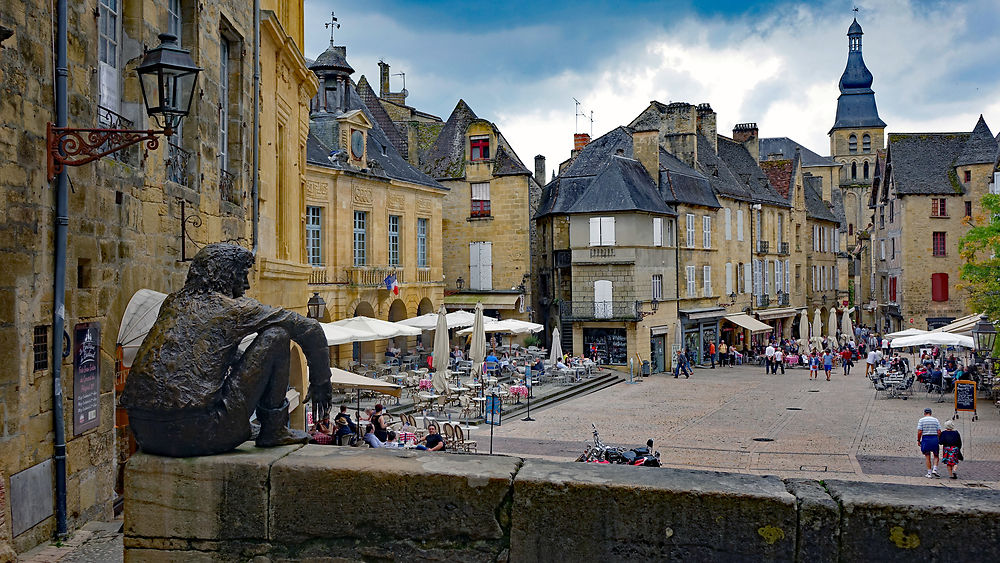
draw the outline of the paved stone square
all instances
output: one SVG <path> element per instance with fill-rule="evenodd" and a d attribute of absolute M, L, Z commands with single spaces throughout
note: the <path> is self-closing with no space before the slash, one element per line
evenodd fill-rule
<path fill-rule="evenodd" d="M 596 424 L 604 442 L 617 445 L 640 445 L 652 437 L 666 466 L 795 477 L 851 479 L 928 485 L 922 458 L 916 444 L 916 423 L 929 405 L 942 423 L 955 413 L 950 395 L 938 403 L 938 396 L 925 394 L 918 383 L 908 400 L 875 398 L 874 389 L 862 370 L 846 377 L 836 368 L 831 381 L 809 381 L 807 369 L 788 369 L 784 375 L 765 375 L 763 368 L 750 366 L 695 370 L 691 380 L 658 374 L 637 384 L 621 384 L 531 413 L 536 422 L 524 422 L 517 416 L 495 429 L 494 452 L 559 460 L 575 459 L 591 436 L 591 423 Z M 958 468 L 959 480 L 935 479 L 932 483 L 949 486 L 973 486 L 1000 489 L 1000 414 L 990 402 L 980 400 L 978 421 L 973 423 L 971 413 L 963 413 L 956 422 L 963 439 L 965 460 Z M 481 451 L 489 450 L 489 434 L 485 429 L 476 432 Z"/>

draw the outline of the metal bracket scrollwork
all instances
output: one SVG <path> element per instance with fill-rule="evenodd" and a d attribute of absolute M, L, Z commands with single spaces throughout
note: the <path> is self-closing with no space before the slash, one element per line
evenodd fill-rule
<path fill-rule="evenodd" d="M 186 213 L 186 201 L 181 199 L 181 257 L 180 262 L 190 261 L 186 254 L 186 241 L 190 239 L 196 247 L 200 246 L 187 234 L 187 225 L 190 224 L 193 228 L 198 228 L 202 226 L 203 222 L 200 216 L 195 214 L 188 216 Z"/>
<path fill-rule="evenodd" d="M 145 141 L 147 150 L 156 150 L 159 145 L 158 135 L 170 135 L 173 131 L 165 130 L 149 130 L 66 128 L 54 126 L 51 122 L 47 124 L 47 144 L 48 176 L 49 182 L 67 166 L 80 166 L 119 151 L 134 144 Z"/>

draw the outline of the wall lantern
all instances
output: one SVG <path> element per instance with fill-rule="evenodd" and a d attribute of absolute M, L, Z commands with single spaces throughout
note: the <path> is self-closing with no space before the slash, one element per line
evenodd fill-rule
<path fill-rule="evenodd" d="M 308 317 L 314 319 L 319 320 L 323 318 L 325 314 L 325 302 L 323 298 L 319 296 L 318 292 L 314 292 L 313 296 L 307 302 Z"/>

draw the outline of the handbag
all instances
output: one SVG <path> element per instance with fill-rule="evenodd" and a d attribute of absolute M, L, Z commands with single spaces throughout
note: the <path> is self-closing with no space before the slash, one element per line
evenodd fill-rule
<path fill-rule="evenodd" d="M 955 456 L 956 460 L 961 461 L 965 460 L 964 459 L 964 457 L 961 451 L 962 450 L 957 450 Z"/>

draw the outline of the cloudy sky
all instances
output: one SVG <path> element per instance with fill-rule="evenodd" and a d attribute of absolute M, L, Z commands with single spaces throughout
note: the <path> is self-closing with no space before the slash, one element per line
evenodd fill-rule
<path fill-rule="evenodd" d="M 334 10 L 342 26 L 336 33 L 337 44 L 346 45 L 356 81 L 364 73 L 378 90 L 378 59 L 385 59 L 393 73 L 404 72 L 409 104 L 446 119 L 461 97 L 482 117 L 495 122 L 530 169 L 534 154 L 546 155 L 549 170 L 570 154 L 573 132 L 590 132 L 592 111 L 594 137 L 631 120 L 652 100 L 710 103 L 718 114 L 719 133 L 730 134 L 734 123 L 757 122 L 762 136 L 790 136 L 821 154 L 829 154 L 828 131 L 834 120 L 839 79 L 847 59 L 847 33 L 855 3 L 840 0 L 793 2 L 752 0 L 680 1 L 574 1 L 478 2 L 439 0 L 306 0 L 306 57 L 314 58 L 329 45 L 329 32 L 322 24 Z M 890 132 L 931 131 L 970 131 L 981 112 L 996 135 L 1000 124 L 1000 3 L 995 0 L 868 0 L 856 2 L 864 31 L 863 54 L 873 74 L 878 109 Z M 588 117 L 575 122 L 575 97 Z M 392 91 L 401 90 L 403 77 L 392 76 Z"/>

